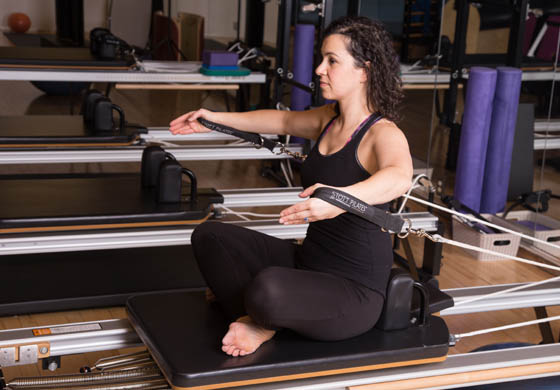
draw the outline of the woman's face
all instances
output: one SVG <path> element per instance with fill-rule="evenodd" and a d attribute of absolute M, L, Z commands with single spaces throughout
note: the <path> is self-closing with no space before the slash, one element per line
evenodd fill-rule
<path fill-rule="evenodd" d="M 320 78 L 320 86 L 324 99 L 339 100 L 354 93 L 361 93 L 367 79 L 365 69 L 356 67 L 354 59 L 346 48 L 346 44 L 349 38 L 339 34 L 334 34 L 327 37 L 324 41 L 321 49 L 322 61 L 316 69 L 316 73 Z"/>

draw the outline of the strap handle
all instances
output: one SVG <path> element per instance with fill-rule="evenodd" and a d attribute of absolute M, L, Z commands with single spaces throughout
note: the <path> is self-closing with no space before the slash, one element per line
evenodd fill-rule
<path fill-rule="evenodd" d="M 346 211 L 361 217 L 381 227 L 382 229 L 396 233 L 401 233 L 404 223 L 403 219 L 379 208 L 370 205 L 347 193 L 331 187 L 318 187 L 311 196 L 316 197 L 340 208 Z"/>
<path fill-rule="evenodd" d="M 264 147 L 268 149 L 273 152 L 274 148 L 280 145 L 276 142 L 267 139 L 256 133 L 252 133 L 240 130 L 224 125 L 209 121 L 203 118 L 198 118 L 198 121 L 204 126 L 211 130 L 216 131 L 237 137 L 254 144 L 258 148 Z"/>

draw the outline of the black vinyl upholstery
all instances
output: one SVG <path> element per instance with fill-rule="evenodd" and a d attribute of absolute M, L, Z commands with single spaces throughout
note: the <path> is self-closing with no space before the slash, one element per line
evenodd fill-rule
<path fill-rule="evenodd" d="M 87 144 L 91 146 L 98 144 L 127 144 L 133 141 L 141 134 L 147 132 L 146 128 L 134 125 L 108 132 L 95 132 L 86 126 L 81 115 L 25 115 L 23 116 L 0 116 L 0 147 L 17 147 L 31 147 L 38 144 L 45 145 L 78 144 Z"/>
<path fill-rule="evenodd" d="M 223 196 L 213 189 L 199 189 L 197 202 L 190 202 L 187 195 L 183 196 L 183 202 L 162 204 L 156 201 L 155 189 L 141 187 L 141 176 L 137 174 L 78 174 L 54 175 L 26 175 L 0 176 L 0 203 L 3 211 L 0 217 L 0 229 L 4 229 L 27 228 L 35 228 L 39 230 L 55 226 L 67 226 L 69 231 L 74 226 L 83 225 L 126 224 L 171 221 L 199 221 L 208 217 L 214 204 L 223 202 Z M 188 194 L 188 190 L 183 190 L 183 194 Z"/>
<path fill-rule="evenodd" d="M 151 247 L 48 253 L 3 255 L 0 270 L 3 280 L 0 286 L 0 316 L 19 315 L 42 312 L 118 306 L 123 306 L 131 295 L 172 290 L 203 289 L 205 284 L 194 259 L 191 246 L 177 246 Z"/>
<path fill-rule="evenodd" d="M 78 69 L 86 67 L 89 68 L 128 68 L 134 63 L 133 59 L 107 60 L 101 60 L 92 56 L 89 48 L 65 47 L 43 47 L 12 46 L 8 47 L 0 47 L 0 67 L 5 66 L 49 67 L 72 67 Z"/>
<path fill-rule="evenodd" d="M 387 332 L 374 328 L 364 334 L 344 341 L 324 342 L 307 339 L 286 330 L 280 332 L 271 340 L 265 343 L 253 354 L 242 357 L 230 357 L 221 351 L 221 340 L 228 327 L 228 322 L 217 305 L 207 303 L 202 292 L 178 292 L 134 296 L 127 301 L 127 310 L 131 323 L 154 357 L 160 368 L 173 388 L 218 388 L 291 379 L 291 375 L 320 376 L 335 374 L 332 370 L 368 370 L 390 366 L 420 364 L 432 359 L 443 360 L 447 354 L 449 333 L 444 321 L 438 317 L 429 317 L 425 326 L 414 326 L 407 329 Z"/>

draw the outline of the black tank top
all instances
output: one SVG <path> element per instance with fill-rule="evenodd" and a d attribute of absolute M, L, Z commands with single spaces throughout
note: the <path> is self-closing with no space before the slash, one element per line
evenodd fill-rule
<path fill-rule="evenodd" d="M 355 215 L 346 212 L 334 218 L 310 223 L 306 237 L 301 248 L 298 264 L 301 268 L 334 274 L 357 282 L 385 296 L 386 287 L 393 260 L 391 239 L 388 233 L 382 232 L 378 226 Z M 372 114 L 355 132 L 352 137 L 341 150 L 325 156 L 319 152 L 318 147 L 324 135 L 336 117 L 332 119 L 323 131 L 301 167 L 302 182 L 304 189 L 316 183 L 339 187 L 348 186 L 364 180 L 371 176 L 359 162 L 357 153 L 360 142 L 371 126 L 382 117 L 378 114 Z M 376 205 L 377 208 L 388 209 L 388 204 Z"/>

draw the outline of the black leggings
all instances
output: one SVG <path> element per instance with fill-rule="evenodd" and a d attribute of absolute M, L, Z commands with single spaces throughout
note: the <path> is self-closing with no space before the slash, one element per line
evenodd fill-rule
<path fill-rule="evenodd" d="M 307 337 L 320 340 L 339 340 L 359 335 L 374 326 L 382 310 L 383 298 L 379 293 L 350 280 L 326 273 L 296 268 L 297 245 L 268 235 L 234 225 L 216 222 L 205 222 L 197 227 L 191 237 L 194 253 L 200 269 L 209 287 L 232 320 L 248 314 L 256 323 L 266 328 L 276 330 L 287 328 Z"/>

